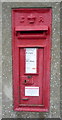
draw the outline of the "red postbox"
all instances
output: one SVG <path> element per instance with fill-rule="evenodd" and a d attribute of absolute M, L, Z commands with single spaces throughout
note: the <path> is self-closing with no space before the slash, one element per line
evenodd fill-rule
<path fill-rule="evenodd" d="M 50 92 L 50 57 L 51 39 L 51 28 L 52 14 L 51 16 L 52 11 L 51 8 L 23 8 L 19 9 L 13 9 L 12 12 L 12 49 L 13 67 L 13 86 L 14 104 L 14 110 L 17 111 L 29 111 L 46 112 L 49 110 Z"/>

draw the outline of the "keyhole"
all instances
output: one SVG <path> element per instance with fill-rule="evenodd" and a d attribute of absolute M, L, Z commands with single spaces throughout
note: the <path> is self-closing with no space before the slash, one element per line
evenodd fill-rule
<path fill-rule="evenodd" d="M 24 83 L 26 83 L 26 80 L 24 80 Z"/>

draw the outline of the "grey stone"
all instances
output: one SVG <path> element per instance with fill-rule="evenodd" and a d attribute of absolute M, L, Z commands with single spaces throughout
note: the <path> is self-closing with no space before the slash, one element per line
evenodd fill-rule
<path fill-rule="evenodd" d="M 60 3 L 47 2 L 43 3 L 43 2 L 38 3 L 38 2 L 33 3 L 31 2 L 27 3 L 23 2 L 4 2 L 2 5 L 2 61 L 3 67 L 2 65 L 3 73 L 2 71 L 3 77 L 3 97 L 2 101 L 3 107 L 2 112 L 3 110 L 3 118 L 60 118 Z M 52 7 L 52 38 L 51 55 L 51 72 L 50 89 L 50 108 L 49 112 L 17 112 L 13 111 L 13 103 L 12 86 L 12 53 L 11 38 L 12 40 L 11 35 L 11 9 L 13 8 L 17 8 L 20 7 Z"/>

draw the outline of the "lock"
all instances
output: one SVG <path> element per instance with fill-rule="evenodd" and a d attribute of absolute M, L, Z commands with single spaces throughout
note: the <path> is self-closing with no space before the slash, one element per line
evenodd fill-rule
<path fill-rule="evenodd" d="M 24 80 L 24 82 L 25 84 L 27 80 Z"/>
<path fill-rule="evenodd" d="M 21 77 L 22 83 L 22 84 L 27 85 L 32 85 L 33 83 L 34 82 L 32 77 L 28 78 L 27 76 L 25 77 Z"/>
<path fill-rule="evenodd" d="M 29 81 L 30 80 L 24 80 L 24 84 L 27 84 Z"/>

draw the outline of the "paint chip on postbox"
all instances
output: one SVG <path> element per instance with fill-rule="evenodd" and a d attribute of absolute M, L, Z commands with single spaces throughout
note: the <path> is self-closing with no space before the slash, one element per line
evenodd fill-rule
<path fill-rule="evenodd" d="M 25 96 L 39 96 L 39 87 L 25 87 Z"/>

